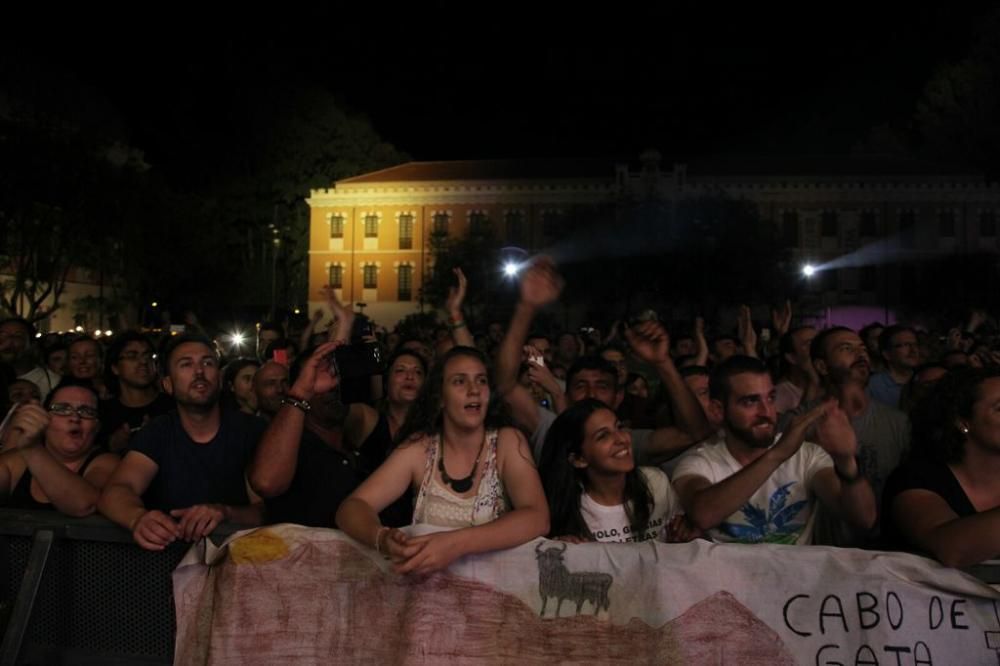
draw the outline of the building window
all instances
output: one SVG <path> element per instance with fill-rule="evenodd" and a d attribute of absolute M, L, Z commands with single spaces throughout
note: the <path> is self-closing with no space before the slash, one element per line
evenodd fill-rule
<path fill-rule="evenodd" d="M 476 235 L 485 235 L 487 232 L 488 219 L 485 213 L 478 211 L 469 214 L 470 228 L 470 233 Z"/>
<path fill-rule="evenodd" d="M 899 219 L 900 243 L 902 247 L 913 247 L 914 241 L 916 222 L 916 213 L 912 210 L 905 210 L 900 212 Z"/>
<path fill-rule="evenodd" d="M 343 267 L 340 265 L 331 265 L 329 268 L 329 286 L 333 288 L 343 288 Z"/>
<path fill-rule="evenodd" d="M 366 238 L 378 238 L 378 216 L 374 214 L 369 214 L 364 217 L 365 235 Z"/>
<path fill-rule="evenodd" d="M 877 270 L 875 266 L 864 266 L 860 268 L 859 281 L 859 289 L 864 292 L 873 292 L 877 291 Z"/>
<path fill-rule="evenodd" d="M 878 235 L 877 228 L 877 217 L 874 211 L 866 211 L 861 212 L 860 227 L 859 233 L 863 237 L 874 237 Z"/>
<path fill-rule="evenodd" d="M 995 211 L 990 210 L 986 211 L 982 211 L 979 216 L 980 228 L 980 236 L 983 237 L 991 238 L 996 236 L 996 215 Z"/>
<path fill-rule="evenodd" d="M 447 235 L 449 226 L 449 215 L 446 213 L 435 213 L 433 216 L 433 222 L 432 233 L 440 235 Z"/>
<path fill-rule="evenodd" d="M 955 235 L 956 228 L 954 211 L 948 210 L 939 212 L 939 233 L 942 238 L 953 238 Z"/>
<path fill-rule="evenodd" d="M 782 222 L 781 231 L 783 244 L 787 247 L 797 247 L 799 244 L 799 221 L 797 212 L 793 211 L 785 211 L 782 215 Z"/>
<path fill-rule="evenodd" d="M 344 237 L 344 216 L 340 214 L 337 214 L 330 217 L 330 238 L 338 239 Z"/>
<path fill-rule="evenodd" d="M 365 289 L 377 289 L 377 284 L 378 268 L 374 265 L 367 265 L 363 267 L 363 283 Z"/>
<path fill-rule="evenodd" d="M 828 270 L 818 271 L 819 285 L 821 291 L 837 291 L 839 283 L 839 269 L 826 269 Z"/>
<path fill-rule="evenodd" d="M 838 234 L 838 223 L 836 211 L 823 211 L 821 218 L 821 233 L 823 237 L 836 237 Z"/>
<path fill-rule="evenodd" d="M 506 235 L 508 242 L 512 245 L 520 246 L 524 244 L 524 215 L 519 211 L 511 211 L 506 214 L 505 219 Z"/>
<path fill-rule="evenodd" d="M 543 232 L 546 237 L 553 238 L 559 235 L 561 223 L 561 217 L 557 211 L 545 211 L 542 215 L 542 224 Z"/>
<path fill-rule="evenodd" d="M 412 300 L 412 267 L 409 265 L 400 265 L 398 272 L 398 301 L 408 301 Z"/>
<path fill-rule="evenodd" d="M 413 216 L 408 214 L 400 215 L 399 222 L 399 245 L 400 249 L 413 249 Z"/>

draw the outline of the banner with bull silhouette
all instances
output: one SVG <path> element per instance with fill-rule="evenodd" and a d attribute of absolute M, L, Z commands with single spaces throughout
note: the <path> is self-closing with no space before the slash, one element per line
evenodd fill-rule
<path fill-rule="evenodd" d="M 1000 664 L 1000 594 L 976 579 L 917 556 L 820 547 L 713 544 L 701 540 L 686 544 L 568 544 L 541 539 L 514 549 L 461 559 L 446 571 L 422 578 L 397 576 L 385 560 L 337 531 L 281 525 L 236 534 L 218 550 L 205 542 L 193 549 L 173 574 L 177 624 L 176 664 L 480 663 L 725 664 Z M 407 530 L 419 534 L 434 530 L 418 526 Z"/>

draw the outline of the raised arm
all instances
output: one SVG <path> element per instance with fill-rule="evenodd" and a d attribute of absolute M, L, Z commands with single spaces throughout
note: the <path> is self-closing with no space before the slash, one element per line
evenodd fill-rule
<path fill-rule="evenodd" d="M 661 324 L 655 321 L 647 321 L 635 327 L 626 329 L 625 334 L 633 354 L 643 361 L 653 366 L 666 389 L 671 408 L 675 416 L 675 425 L 655 430 L 650 438 L 647 453 L 651 458 L 659 460 L 672 458 L 692 445 L 711 435 L 712 429 L 699 402 L 678 372 L 669 354 L 669 336 Z"/>
<path fill-rule="evenodd" d="M 520 367 L 522 348 L 528 336 L 533 319 L 539 310 L 557 299 L 562 290 L 562 280 L 551 261 L 541 256 L 524 272 L 521 283 L 521 297 L 515 308 L 511 322 L 498 350 L 496 361 L 496 374 L 497 390 L 511 408 L 513 418 L 521 426 L 532 432 L 538 427 L 540 406 L 536 404 L 528 391 L 518 383 L 518 372 Z"/>
<path fill-rule="evenodd" d="M 331 326 L 329 333 L 329 342 L 336 342 L 342 344 L 346 344 L 350 342 L 352 328 L 355 314 L 351 308 L 342 304 L 336 296 L 335 290 L 329 287 L 325 287 L 324 292 L 327 298 L 328 305 L 334 318 L 334 322 Z"/>
<path fill-rule="evenodd" d="M 19 407 L 10 424 L 15 448 L 29 470 L 55 508 L 67 515 L 81 517 L 95 512 L 101 490 L 82 476 L 72 471 L 55 459 L 51 453 L 43 444 L 44 432 L 50 421 L 48 413 L 38 404 L 24 404 Z M 100 463 L 106 474 L 109 467 L 109 459 Z"/>
<path fill-rule="evenodd" d="M 704 331 L 704 319 L 700 316 L 695 318 L 694 327 L 694 337 L 696 345 L 696 351 L 695 364 L 701 366 L 706 367 L 708 363 L 709 353 L 709 349 L 706 337 Z"/>
<path fill-rule="evenodd" d="M 757 346 L 757 335 L 754 327 L 750 308 L 746 305 L 741 305 L 738 316 L 737 323 L 738 333 L 743 349 L 745 355 L 756 358 L 758 357 Z"/>
<path fill-rule="evenodd" d="M 317 309 L 300 336 L 299 341 L 299 349 L 307 349 L 310 345 L 310 341 L 315 331 L 316 327 L 323 318 L 323 314 L 322 310 Z"/>
<path fill-rule="evenodd" d="M 275 497 L 284 493 L 291 483 L 296 471 L 300 441 L 305 424 L 306 412 L 301 408 L 285 403 L 281 407 L 265 431 L 257 448 L 248 472 L 248 480 L 253 491 L 265 498 Z M 307 403 L 315 396 L 329 391 L 336 387 L 338 379 L 330 374 L 330 363 L 328 357 L 341 342 L 333 341 L 319 346 L 302 367 L 298 377 L 288 393 L 289 398 Z"/>
<path fill-rule="evenodd" d="M 861 472 L 856 460 L 857 442 L 855 433 L 845 412 L 831 400 L 823 417 L 817 421 L 815 430 L 818 444 L 829 454 L 834 463 L 834 469 L 827 468 L 817 472 L 813 480 L 813 489 L 823 504 L 841 518 L 859 528 L 867 530 L 873 527 L 877 518 L 876 502 L 871 485 Z"/>
<path fill-rule="evenodd" d="M 461 268 L 457 267 L 453 269 L 457 282 L 456 286 L 451 286 L 445 303 L 445 309 L 448 317 L 451 336 L 456 345 L 471 347 L 475 346 L 473 337 L 464 318 L 462 307 L 467 291 L 467 279 Z"/>

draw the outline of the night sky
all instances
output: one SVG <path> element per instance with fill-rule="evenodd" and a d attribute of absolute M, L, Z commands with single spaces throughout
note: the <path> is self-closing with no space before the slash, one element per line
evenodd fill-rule
<path fill-rule="evenodd" d="M 69 19 L 24 30 L 0 49 L 7 63 L 30 63 L 52 73 L 67 86 L 83 86 L 110 100 L 110 110 L 132 144 L 145 151 L 147 162 L 169 169 L 181 169 L 191 150 L 221 147 L 267 129 L 241 124 L 241 113 L 264 97 L 277 98 L 296 86 L 315 84 L 333 93 L 346 108 L 366 114 L 385 140 L 417 159 L 574 156 L 635 157 L 644 147 L 656 146 L 668 161 L 731 152 L 834 153 L 847 151 L 875 125 L 905 121 L 936 64 L 962 58 L 986 10 L 981 4 L 949 7 L 806 6 L 753 11 L 699 7 L 708 3 L 615 4 L 583 11 L 583 3 L 481 5 L 436 2 L 401 8 L 386 6 L 253 16 L 234 10 L 231 21 L 166 17 L 127 27 L 94 22 L 86 28 Z"/>

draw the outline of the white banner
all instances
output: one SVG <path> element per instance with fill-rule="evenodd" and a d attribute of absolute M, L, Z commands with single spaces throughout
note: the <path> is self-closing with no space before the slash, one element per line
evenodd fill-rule
<path fill-rule="evenodd" d="M 913 555 L 818 547 L 655 543 L 571 545 L 540 539 L 515 549 L 465 558 L 444 572 L 420 579 L 395 575 L 386 562 L 337 531 L 279 525 L 234 535 L 220 550 L 193 549 L 173 574 L 178 628 L 176 654 L 177 664 L 484 663 L 590 663 L 896 665 L 1000 664 L 1000 596 L 992 588 L 967 575 Z"/>

